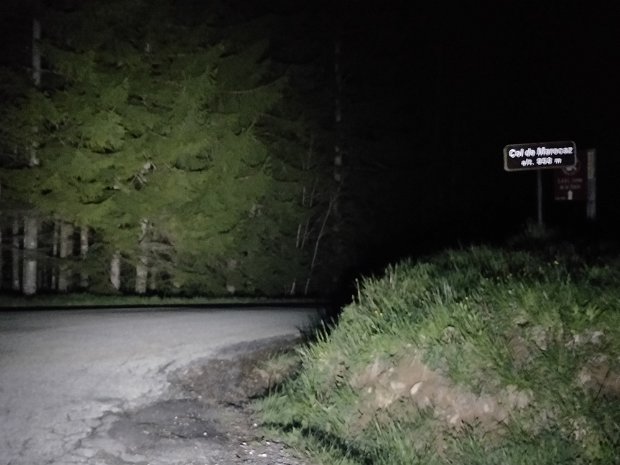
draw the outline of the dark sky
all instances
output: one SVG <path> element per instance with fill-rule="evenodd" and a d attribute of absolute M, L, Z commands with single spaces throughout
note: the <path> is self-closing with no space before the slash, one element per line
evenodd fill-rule
<path fill-rule="evenodd" d="M 554 7 L 548 2 L 428 2 L 432 6 L 418 6 L 403 2 L 359 3 L 374 6 L 350 19 L 357 31 L 350 34 L 349 47 L 358 57 L 358 74 L 384 82 L 386 98 L 403 98 L 419 107 L 440 106 L 445 128 L 469 144 L 476 144 L 484 136 L 499 140 L 575 138 L 586 144 L 596 144 L 607 138 L 617 98 L 618 64 L 617 17 L 608 9 L 593 6 L 585 7 L 585 2 L 563 2 Z"/>
<path fill-rule="evenodd" d="M 403 169 L 421 169 L 419 153 L 432 151 L 435 158 L 444 160 L 434 170 L 436 192 L 411 192 L 412 203 L 428 196 L 462 197 L 470 195 L 471 210 L 464 211 L 453 228 L 464 230 L 472 224 L 495 235 L 522 223 L 527 216 L 535 217 L 535 173 L 504 173 L 502 166 L 502 147 L 511 143 L 563 140 L 574 140 L 579 149 L 595 147 L 598 151 L 599 183 L 599 212 L 608 224 L 612 224 L 620 213 L 617 205 L 620 195 L 615 178 L 620 169 L 617 138 L 620 72 L 620 43 L 617 24 L 620 16 L 612 1 L 603 6 L 584 2 L 371 2 L 343 2 L 343 28 L 349 61 L 352 118 L 364 113 L 362 106 L 371 101 L 375 117 L 362 126 L 360 133 L 376 135 L 383 156 L 395 151 L 394 158 Z M 545 211 L 562 210 L 566 206 L 550 202 L 551 172 L 544 172 Z M 583 206 L 576 206 L 561 214 L 583 217 Z"/>

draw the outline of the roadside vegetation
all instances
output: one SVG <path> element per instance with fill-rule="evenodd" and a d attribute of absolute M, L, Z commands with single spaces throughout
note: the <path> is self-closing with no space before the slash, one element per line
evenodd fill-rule
<path fill-rule="evenodd" d="M 317 302 L 311 299 L 291 298 L 227 297 L 229 298 L 197 297 L 148 296 L 117 294 L 119 295 L 106 295 L 86 293 L 69 293 L 67 294 L 44 294 L 28 297 L 15 294 L 11 295 L 0 295 L 0 308 L 28 308 L 39 307 L 48 308 L 113 307 L 146 307 L 153 306 L 157 307 L 176 306 L 193 306 L 266 305 L 311 305 Z"/>
<path fill-rule="evenodd" d="M 366 279 L 360 285 L 355 301 L 344 309 L 337 327 L 298 351 L 301 362 L 299 374 L 256 404 L 266 426 L 312 456 L 317 463 L 347 465 L 452 464 L 503 465 L 611 464 L 620 462 L 620 260 L 617 256 L 577 253 L 573 245 L 528 247 L 528 237 L 506 249 L 479 247 L 445 252 L 421 262 L 406 261 L 387 268 L 383 277 Z"/>

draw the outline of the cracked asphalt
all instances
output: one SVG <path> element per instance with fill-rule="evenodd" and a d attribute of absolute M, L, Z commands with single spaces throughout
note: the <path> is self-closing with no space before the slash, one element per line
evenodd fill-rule
<path fill-rule="evenodd" d="M 260 308 L 249 310 L 170 310 L 150 309 L 130 310 L 0 311 L 0 465 L 75 464 L 116 465 L 134 464 L 150 465 L 261 463 L 299 464 L 281 445 L 268 441 L 252 444 L 244 441 L 248 429 L 246 416 L 232 409 L 222 409 L 200 399 L 190 397 L 174 383 L 185 373 L 233 347 L 244 347 L 246 351 L 263 341 L 298 337 L 317 317 L 317 310 Z"/>

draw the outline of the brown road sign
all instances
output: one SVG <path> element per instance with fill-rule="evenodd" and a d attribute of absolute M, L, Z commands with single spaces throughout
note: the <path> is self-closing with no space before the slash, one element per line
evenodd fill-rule
<path fill-rule="evenodd" d="M 573 167 L 565 168 L 554 172 L 553 181 L 554 200 L 559 201 L 585 201 L 587 198 L 587 178 L 586 174 L 587 154 L 580 151 L 576 165 Z"/>

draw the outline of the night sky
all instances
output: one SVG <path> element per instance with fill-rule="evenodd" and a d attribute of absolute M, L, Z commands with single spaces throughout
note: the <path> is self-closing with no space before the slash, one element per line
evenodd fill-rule
<path fill-rule="evenodd" d="M 434 180 L 432 186 L 411 186 L 399 196 L 409 196 L 412 204 L 443 197 L 454 208 L 438 209 L 438 221 L 422 235 L 422 244 L 430 235 L 446 243 L 503 239 L 536 215 L 536 176 L 535 172 L 504 173 L 501 148 L 510 143 L 564 140 L 575 140 L 578 149 L 597 148 L 598 163 L 598 206 L 600 231 L 614 237 L 620 195 L 616 178 L 620 168 L 617 139 L 618 84 L 620 76 L 617 26 L 618 11 L 613 7 L 587 6 L 585 2 L 563 2 L 562 6 L 548 2 L 479 2 L 455 4 L 451 2 L 343 2 L 343 34 L 348 54 L 350 116 L 358 119 L 359 133 L 366 137 L 374 157 L 380 156 L 406 179 L 393 185 L 407 184 L 406 173 L 427 169 Z M 579 231 L 586 209 L 580 202 L 553 202 L 552 197 L 552 172 L 546 170 L 543 174 L 545 218 L 551 225 Z M 424 226 L 405 213 L 396 220 L 403 227 L 393 257 L 406 248 L 403 244 Z M 369 102 L 375 117 L 368 117 Z M 460 203 L 466 197 L 466 208 Z"/>
<path fill-rule="evenodd" d="M 502 148 L 510 143 L 564 140 L 574 140 L 579 149 L 597 148 L 600 222 L 609 233 L 619 214 L 617 174 L 620 170 L 617 137 L 617 120 L 619 71 L 618 12 L 611 1 L 603 8 L 587 2 L 429 2 L 342 0 L 296 6 L 284 1 L 238 2 L 237 7 L 261 12 L 270 11 L 285 15 L 293 10 L 308 10 L 307 27 L 311 34 L 298 33 L 291 37 L 300 53 L 323 46 L 327 57 L 332 53 L 334 36 L 341 38 L 344 75 L 344 123 L 347 129 L 347 164 L 360 172 L 369 165 L 372 178 L 385 176 L 386 184 L 394 183 L 394 196 L 414 203 L 434 205 L 438 198 L 454 204 L 452 209 L 438 209 L 436 222 L 425 228 L 407 214 L 407 202 L 401 203 L 390 234 L 396 234 L 388 258 L 412 252 L 407 240 L 416 229 L 449 242 L 502 238 L 536 216 L 535 173 L 507 173 L 503 171 Z M 4 63 L 29 55 L 23 40 L 29 31 L 23 2 L 3 2 L 0 57 Z M 545 172 L 546 210 L 561 215 L 584 217 L 582 206 L 557 205 L 550 201 L 551 173 Z M 409 185 L 406 174 L 428 170 L 433 185 Z M 467 209 L 460 205 L 466 195 Z M 363 174 L 356 179 L 363 186 Z M 383 220 L 368 218 L 369 223 Z"/>

